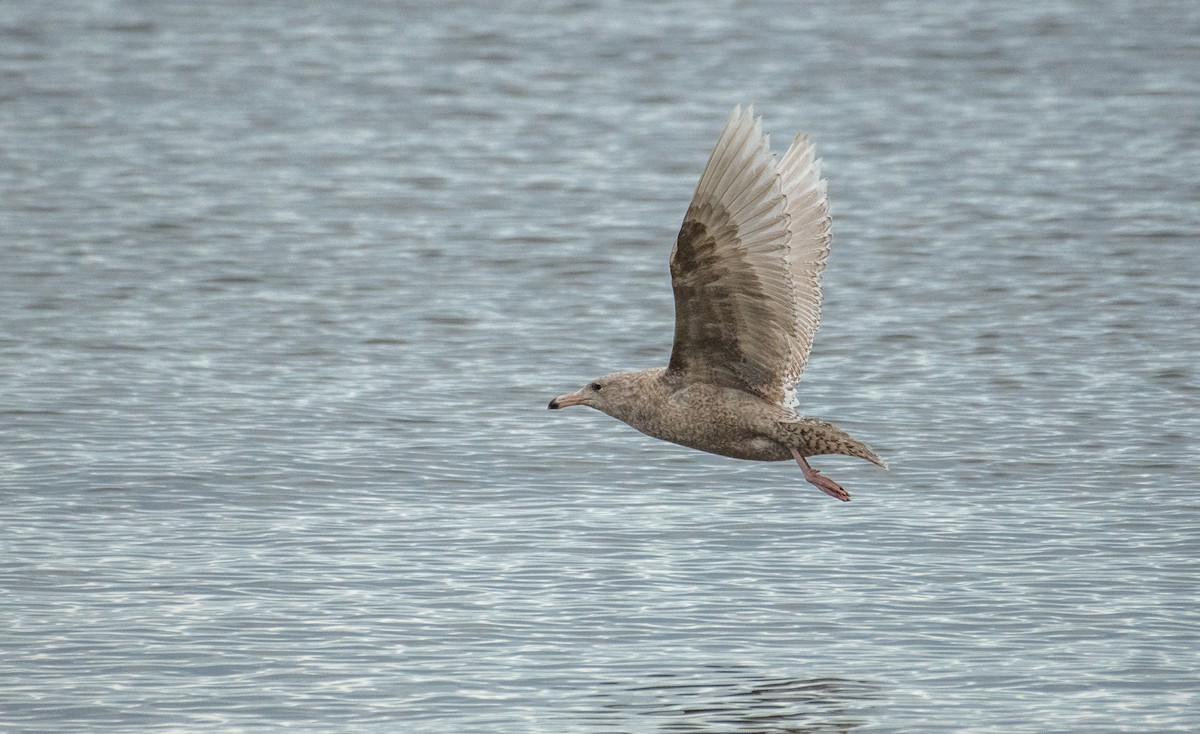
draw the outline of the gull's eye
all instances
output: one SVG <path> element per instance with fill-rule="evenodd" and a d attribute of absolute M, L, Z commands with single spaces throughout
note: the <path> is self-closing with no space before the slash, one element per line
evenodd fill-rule
<path fill-rule="evenodd" d="M 596 392 L 600 392 L 602 389 L 602 385 L 598 382 L 594 382 L 589 385 L 590 389 Z"/>

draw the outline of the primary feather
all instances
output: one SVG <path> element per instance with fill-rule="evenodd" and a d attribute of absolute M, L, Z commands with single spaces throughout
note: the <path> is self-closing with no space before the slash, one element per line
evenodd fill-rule
<path fill-rule="evenodd" d="M 780 161 L 775 158 L 752 108 L 737 107 L 729 119 L 702 174 L 671 255 L 670 263 L 676 308 L 674 344 L 668 369 L 684 379 L 744 389 L 778 405 L 790 407 L 794 400 L 794 385 L 802 375 L 820 319 L 821 279 L 831 240 L 825 182 L 820 177 L 820 162 L 806 136 L 797 136 Z"/>

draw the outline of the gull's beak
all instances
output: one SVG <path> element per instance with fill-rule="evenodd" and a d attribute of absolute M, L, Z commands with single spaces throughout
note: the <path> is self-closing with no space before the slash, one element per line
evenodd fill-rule
<path fill-rule="evenodd" d="M 583 390 L 577 392 L 565 394 L 557 397 L 550 401 L 548 408 L 552 410 L 568 407 L 575 405 L 580 405 L 585 404 L 585 399 L 582 394 Z"/>

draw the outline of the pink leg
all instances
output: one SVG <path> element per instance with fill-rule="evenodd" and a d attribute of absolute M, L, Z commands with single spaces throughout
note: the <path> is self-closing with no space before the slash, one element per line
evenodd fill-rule
<path fill-rule="evenodd" d="M 844 502 L 850 500 L 850 494 L 834 481 L 820 474 L 820 472 L 810 466 L 802 455 L 794 448 L 789 447 L 791 452 L 802 471 L 805 479 L 826 494 Z"/>

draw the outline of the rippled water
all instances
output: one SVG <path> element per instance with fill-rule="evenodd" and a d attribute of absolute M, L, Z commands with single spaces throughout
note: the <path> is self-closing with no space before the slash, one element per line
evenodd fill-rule
<path fill-rule="evenodd" d="M 1194 3 L 842 3 L 798 9 L 794 4 L 462 3 L 132 3 L 6 5 L 0 33 L 0 729 L 12 731 L 253 731 L 589 732 L 1188 731 L 1200 706 L 1200 505 L 1195 455 L 1200 437 L 1200 151 L 1199 13 Z M 823 497 L 791 465 L 742 463 L 655 442 L 594 412 L 547 413 L 547 399 L 609 370 L 662 364 L 673 318 L 665 259 L 693 185 L 730 106 L 755 101 L 780 146 L 797 130 L 811 131 L 824 156 L 836 223 L 824 321 L 800 395 L 805 411 L 842 423 L 890 459 L 891 472 L 838 456 L 814 462 L 855 494 L 848 506 Z"/>

